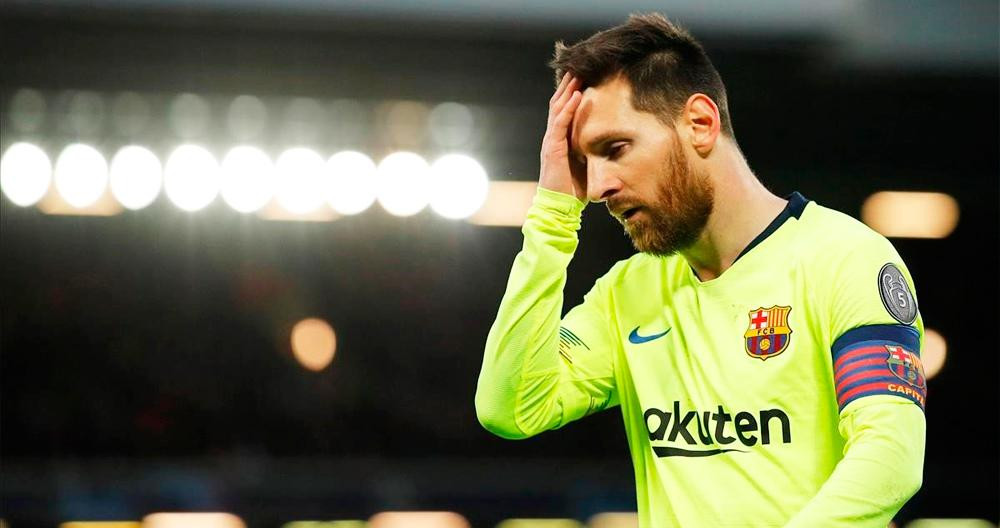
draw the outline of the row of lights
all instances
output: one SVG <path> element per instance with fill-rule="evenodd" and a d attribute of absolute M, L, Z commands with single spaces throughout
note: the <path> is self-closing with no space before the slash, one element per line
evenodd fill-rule
<path fill-rule="evenodd" d="M 368 520 L 295 521 L 286 524 L 281 528 L 470 528 L 469 522 L 460 514 L 452 512 L 386 512 L 378 513 Z M 66 522 L 61 524 L 59 528 L 246 528 L 246 524 L 237 516 L 227 513 L 157 513 L 146 516 L 141 522 Z M 638 528 L 638 515 L 634 512 L 608 512 L 594 515 L 585 524 L 572 519 L 508 519 L 498 524 L 496 528 Z M 996 528 L 996 524 L 980 519 L 916 519 L 906 524 L 904 528 Z M 897 524 L 891 523 L 889 528 L 897 528 Z"/>
<path fill-rule="evenodd" d="M 377 164 L 365 154 L 354 151 L 341 151 L 327 159 L 312 149 L 301 147 L 284 150 L 274 161 L 260 148 L 245 145 L 231 148 L 220 161 L 206 148 L 193 144 L 178 145 L 163 162 L 148 148 L 136 145 L 121 147 L 108 162 L 103 154 L 92 146 L 81 143 L 70 144 L 61 151 L 53 165 L 45 151 L 34 143 L 20 142 L 9 146 L 0 161 L 0 189 L 13 204 L 25 207 L 36 204 L 54 187 L 60 198 L 73 208 L 83 210 L 95 204 L 108 190 L 121 206 L 131 210 L 141 209 L 151 204 L 162 191 L 172 203 L 182 210 L 193 212 L 205 208 L 219 196 L 233 209 L 244 214 L 259 211 L 273 201 L 291 215 L 307 215 L 327 206 L 342 215 L 353 215 L 364 211 L 376 201 L 390 214 L 403 217 L 417 214 L 427 206 L 446 219 L 464 219 L 483 207 L 489 186 L 487 174 L 478 161 L 464 154 L 446 154 L 430 164 L 418 154 L 403 151 L 390 154 Z"/>

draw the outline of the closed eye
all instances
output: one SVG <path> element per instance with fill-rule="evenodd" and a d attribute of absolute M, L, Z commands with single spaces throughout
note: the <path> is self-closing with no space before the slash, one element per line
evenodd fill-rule
<path fill-rule="evenodd" d="M 610 144 L 606 152 L 606 157 L 610 160 L 615 160 L 621 157 L 625 152 L 629 146 L 627 142 L 623 141 L 621 141 Z"/>

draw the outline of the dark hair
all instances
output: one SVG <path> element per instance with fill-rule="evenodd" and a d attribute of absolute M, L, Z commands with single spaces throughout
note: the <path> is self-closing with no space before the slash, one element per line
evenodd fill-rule
<path fill-rule="evenodd" d="M 632 90 L 632 106 L 638 110 L 657 114 L 666 125 L 672 126 L 687 100 L 693 93 L 704 93 L 719 106 L 722 133 L 734 139 L 728 108 L 725 88 L 720 76 L 701 45 L 688 31 L 659 14 L 632 14 L 624 24 L 599 32 L 580 42 L 567 46 L 561 41 L 556 43 L 554 58 L 549 64 L 555 71 L 557 84 L 567 70 L 580 79 L 584 86 L 596 86 L 621 73 L 630 83 Z"/>

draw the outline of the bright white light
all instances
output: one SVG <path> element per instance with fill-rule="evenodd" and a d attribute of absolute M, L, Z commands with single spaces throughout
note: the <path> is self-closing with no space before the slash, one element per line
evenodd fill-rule
<path fill-rule="evenodd" d="M 473 158 L 459 154 L 450 154 L 440 158 L 430 167 L 431 179 L 431 208 L 445 218 L 460 219 L 469 217 L 481 208 L 485 201 L 489 187 L 489 180 L 483 167 Z"/>
<path fill-rule="evenodd" d="M 426 161 L 418 155 L 410 152 L 396 152 L 383 159 L 377 170 L 377 198 L 382 207 L 392 215 L 404 217 L 414 215 L 423 209 L 428 204 L 429 186 L 429 167 Z"/>
<path fill-rule="evenodd" d="M 125 207 L 132 210 L 142 209 L 150 204 L 159 194 L 162 184 L 162 166 L 156 155 L 148 149 L 140 146 L 133 145 L 124 147 L 118 151 L 111 161 L 110 176 L 110 186 L 113 196 Z"/>
<path fill-rule="evenodd" d="M 164 189 L 168 198 L 178 207 L 187 211 L 196 211 L 205 207 L 214 200 L 220 189 L 220 172 L 218 163 L 213 155 L 203 147 L 189 144 L 177 147 L 169 156 L 164 169 Z"/>
<path fill-rule="evenodd" d="M 85 144 L 78 143 L 67 146 L 61 153 L 57 159 L 54 171 L 54 184 L 61 197 L 70 205 L 77 208 L 83 208 L 93 204 L 105 192 L 108 182 L 108 165 L 103 155 L 94 148 Z"/>
<path fill-rule="evenodd" d="M 0 160 L 0 188 L 10 201 L 19 206 L 26 207 L 34 204 L 44 196 L 48 189 L 52 178 L 52 169 L 50 160 L 43 150 L 34 144 L 21 142 L 11 145 L 5 152 Z"/>
<path fill-rule="evenodd" d="M 326 164 L 322 157 L 313 150 L 299 147 L 287 150 L 278 157 L 275 165 L 277 177 L 277 186 L 275 196 L 278 203 L 291 213 L 303 214 L 315 211 L 323 204 L 325 197 L 323 191 L 326 186 L 328 177 Z"/>
<path fill-rule="evenodd" d="M 227 153 L 222 162 L 222 187 L 221 194 L 226 203 L 238 212 L 247 213 L 257 211 L 271 200 L 274 192 L 275 179 L 274 166 L 270 158 L 260 149 L 250 146 L 237 146 Z"/>
<path fill-rule="evenodd" d="M 373 161 L 367 156 L 361 153 L 353 151 L 343 151 L 332 156 L 327 164 L 332 177 L 327 194 L 327 199 L 334 210 L 341 214 L 350 215 L 360 213 L 372 205 L 376 198 L 377 169 Z"/>

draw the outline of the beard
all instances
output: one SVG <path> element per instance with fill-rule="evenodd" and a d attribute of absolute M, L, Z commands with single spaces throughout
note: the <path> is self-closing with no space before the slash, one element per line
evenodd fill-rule
<path fill-rule="evenodd" d="M 713 210 L 714 200 L 714 189 L 706 173 L 697 171 L 690 166 L 679 140 L 675 137 L 674 155 L 664 162 L 658 174 L 654 175 L 657 181 L 656 194 L 651 201 L 637 203 L 643 216 L 637 213 L 627 220 L 619 219 L 637 251 L 663 257 L 672 255 L 693 245 L 701 235 Z M 611 199 L 607 205 L 612 210 Z"/>

